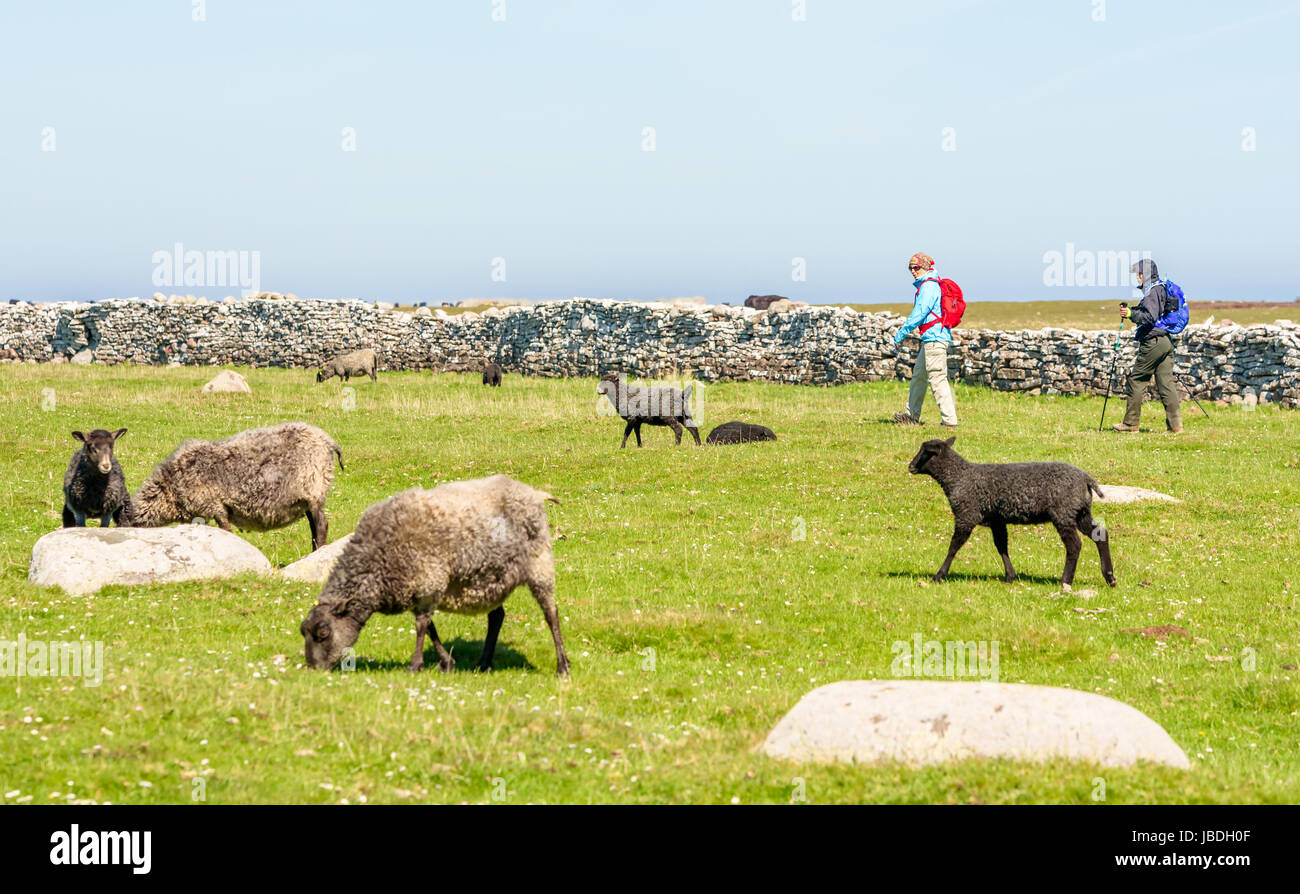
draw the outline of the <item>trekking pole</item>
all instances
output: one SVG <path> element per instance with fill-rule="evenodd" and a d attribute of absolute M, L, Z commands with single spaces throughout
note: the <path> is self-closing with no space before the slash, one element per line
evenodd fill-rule
<path fill-rule="evenodd" d="M 1118 353 L 1123 327 L 1123 319 L 1121 319 L 1120 327 L 1118 331 L 1114 349 L 1114 358 L 1111 371 L 1108 379 L 1106 397 L 1103 404 L 1103 412 L 1099 421 L 1098 432 L 1102 431 L 1108 402 L 1117 368 L 1118 360 Z M 1120 306 L 1127 306 L 1122 301 Z"/>
<path fill-rule="evenodd" d="M 1193 386 L 1194 383 L 1189 384 L 1187 380 L 1190 374 L 1180 374 L 1175 371 L 1175 377 L 1188 389 L 1188 396 L 1200 410 L 1204 416 L 1209 416 L 1196 398 L 1196 390 Z"/>

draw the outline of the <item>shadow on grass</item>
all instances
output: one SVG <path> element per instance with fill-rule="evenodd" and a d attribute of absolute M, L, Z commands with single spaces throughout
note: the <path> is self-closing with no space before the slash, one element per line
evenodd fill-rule
<path fill-rule="evenodd" d="M 991 581 L 1005 584 L 1004 576 L 1000 574 L 980 574 L 961 572 L 950 572 L 945 580 L 937 585 L 966 581 Z M 1011 583 L 1034 583 L 1060 586 L 1060 578 L 1031 574 L 1017 573 L 1017 578 Z M 904 572 L 887 571 L 883 573 L 886 577 L 923 580 L 930 581 L 933 573 L 920 574 Z"/>
<path fill-rule="evenodd" d="M 453 673 L 475 671 L 482 651 L 482 641 L 473 641 L 457 638 L 443 643 L 456 662 Z M 493 660 L 493 670 L 517 669 L 536 670 L 535 666 L 522 654 L 498 641 Z M 399 660 L 358 657 L 355 671 L 377 671 L 381 672 L 408 671 L 410 658 Z M 432 645 L 427 645 L 424 654 L 424 672 L 438 673 L 438 657 Z"/>

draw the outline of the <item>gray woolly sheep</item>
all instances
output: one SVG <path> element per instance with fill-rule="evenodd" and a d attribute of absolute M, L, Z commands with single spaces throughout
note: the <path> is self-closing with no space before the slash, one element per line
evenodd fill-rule
<path fill-rule="evenodd" d="M 482 384 L 497 387 L 501 387 L 503 375 L 501 367 L 496 362 L 487 362 L 484 367 L 482 377 Z"/>
<path fill-rule="evenodd" d="M 122 469 L 113 452 L 115 441 L 124 435 L 128 429 L 123 428 L 113 432 L 96 428 L 87 435 L 75 430 L 71 435 L 84 445 L 74 453 L 65 474 L 63 490 L 65 500 L 62 512 L 63 527 L 85 526 L 88 517 L 99 518 L 101 526 L 107 526 L 111 521 L 119 526 L 123 525 L 123 513 L 128 510 L 129 498 Z"/>
<path fill-rule="evenodd" d="M 302 422 L 292 422 L 266 428 L 249 430 L 218 441 L 187 440 L 158 465 L 130 502 L 129 512 L 124 516 L 130 526 L 155 527 L 199 517 L 215 520 L 222 529 L 229 531 L 232 524 L 242 529 L 267 530 L 283 527 L 306 515 L 311 529 L 313 551 L 327 543 L 328 524 L 324 509 L 326 497 L 333 480 L 335 457 L 342 469 L 341 449 L 325 431 Z"/>
<path fill-rule="evenodd" d="M 345 382 L 349 381 L 351 376 L 363 376 L 368 375 L 372 381 L 377 380 L 377 356 L 375 351 L 371 349 L 363 349 L 337 356 L 324 365 L 318 373 L 316 380 L 319 383 L 337 375 Z"/>
<path fill-rule="evenodd" d="M 430 616 L 434 610 L 462 614 L 487 614 L 488 629 L 477 668 L 490 671 L 498 635 L 504 618 L 503 602 L 519 584 L 527 584 L 542 610 L 553 637 L 559 675 L 568 675 L 569 666 L 562 640 L 554 594 L 554 565 L 545 504 L 554 497 L 502 475 L 450 483 L 428 490 L 410 489 L 367 508 L 328 577 L 317 603 L 300 626 L 307 665 L 326 670 L 338 662 L 373 613 L 396 614 L 411 610 L 416 620 L 416 641 L 410 671 L 422 669 L 426 629 L 445 673 L 456 664 L 440 640 Z"/>
<path fill-rule="evenodd" d="M 1009 583 L 1017 577 L 1008 554 L 1007 524 L 1053 523 L 1066 549 L 1066 561 L 1061 581 L 1067 589 L 1072 583 L 1080 550 L 1080 531 L 1096 541 L 1104 579 L 1113 587 L 1117 582 L 1111 559 L 1107 532 L 1102 525 L 1094 526 L 1091 514 L 1092 493 L 1104 496 L 1094 479 L 1076 466 L 1058 462 L 1030 462 L 999 464 L 976 464 L 967 461 L 952 448 L 955 438 L 925 441 L 909 465 L 909 473 L 930 475 L 942 486 L 954 516 L 954 530 L 946 558 L 933 579 L 944 581 L 954 557 L 978 524 L 989 527 L 1005 569 L 1005 580 Z"/>
<path fill-rule="evenodd" d="M 778 440 L 775 434 L 770 428 L 760 425 L 736 421 L 731 421 L 715 427 L 706 438 L 706 443 L 716 445 L 723 445 Z"/>
<path fill-rule="evenodd" d="M 648 386 L 628 385 L 624 377 L 610 372 L 604 376 L 598 386 L 598 393 L 606 395 L 620 417 L 627 422 L 620 448 L 625 448 L 629 434 L 635 432 L 638 447 L 642 446 L 640 429 L 643 424 L 671 427 L 676 437 L 675 445 L 681 445 L 683 428 L 691 432 L 697 446 L 701 445 L 697 422 L 691 416 L 690 402 L 694 383 L 689 384 L 684 390 L 666 386 Z"/>

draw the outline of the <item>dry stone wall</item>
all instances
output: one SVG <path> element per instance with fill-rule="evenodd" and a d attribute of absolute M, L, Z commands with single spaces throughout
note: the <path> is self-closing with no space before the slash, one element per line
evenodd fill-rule
<path fill-rule="evenodd" d="M 404 313 L 387 304 L 354 300 L 254 299 L 213 302 L 189 298 L 163 300 L 119 299 L 41 304 L 21 302 L 0 305 L 0 361 L 316 367 L 338 352 L 368 347 L 377 349 L 383 369 L 476 370 L 490 356 L 508 373 L 556 377 L 594 376 L 613 369 L 645 377 L 693 376 L 704 381 L 743 380 L 823 385 L 908 378 L 918 349 L 915 338 L 896 349 L 891 338 L 903 319 L 895 314 L 860 314 L 848 309 L 809 306 L 776 312 L 717 305 L 678 307 L 594 299 L 576 299 L 450 315 L 426 308 Z M 1003 390 L 1048 394 L 1103 392 L 1114 356 L 1115 332 L 1060 329 L 1001 331 L 957 329 L 949 363 L 953 379 Z M 1190 327 L 1178 340 L 1177 371 L 1199 395 L 1222 400 L 1275 402 L 1294 408 L 1300 401 L 1300 326 L 1259 325 L 1248 327 Z M 1121 342 L 1120 369 L 1130 365 L 1135 348 L 1127 333 Z"/>

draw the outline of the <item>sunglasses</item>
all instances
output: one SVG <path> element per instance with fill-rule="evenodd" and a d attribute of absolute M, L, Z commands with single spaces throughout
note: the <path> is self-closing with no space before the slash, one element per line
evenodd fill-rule
<path fill-rule="evenodd" d="M 908 267 L 909 271 L 916 271 L 926 269 L 918 265 L 909 265 Z"/>

